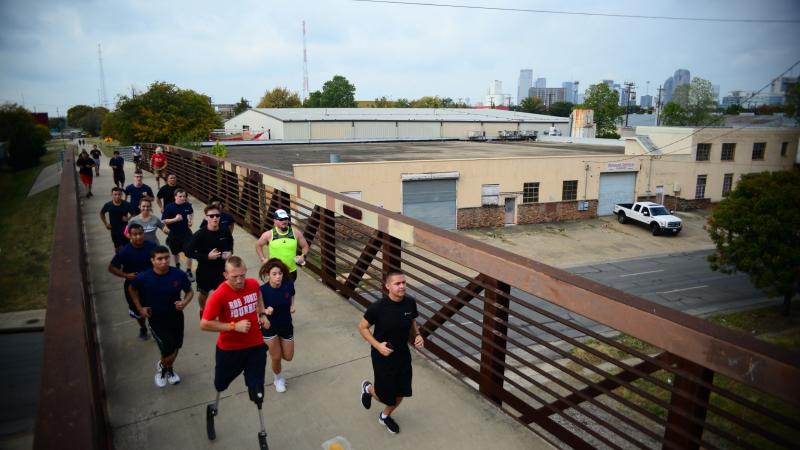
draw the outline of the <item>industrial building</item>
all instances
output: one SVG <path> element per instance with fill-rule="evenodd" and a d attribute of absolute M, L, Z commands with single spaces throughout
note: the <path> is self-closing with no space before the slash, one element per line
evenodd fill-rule
<path fill-rule="evenodd" d="M 766 171 L 791 170 L 796 161 L 800 128 L 742 128 L 637 127 L 634 135 L 622 140 L 608 140 L 609 146 L 536 143 L 417 142 L 285 145 L 247 149 L 232 147 L 229 157 L 289 172 L 297 178 L 448 229 L 535 223 L 611 215 L 615 203 L 646 199 L 656 201 L 678 211 L 708 207 L 711 203 L 721 201 L 743 174 Z M 336 163 L 328 161 L 331 154 L 336 154 Z"/>
<path fill-rule="evenodd" d="M 226 132 L 237 133 L 247 132 L 257 136 L 259 140 L 310 141 L 385 140 L 414 140 L 465 139 L 476 134 L 490 139 L 495 138 L 503 131 L 538 131 L 541 135 L 552 126 L 568 129 L 569 118 L 491 109 L 382 108 L 255 108 L 244 112 L 225 122 Z"/>

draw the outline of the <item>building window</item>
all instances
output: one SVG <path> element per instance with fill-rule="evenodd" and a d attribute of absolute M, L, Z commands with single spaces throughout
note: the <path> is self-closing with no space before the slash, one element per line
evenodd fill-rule
<path fill-rule="evenodd" d="M 562 197 L 562 201 L 576 200 L 577 196 L 577 192 L 578 182 L 577 180 L 568 180 L 563 182 Z"/>
<path fill-rule="evenodd" d="M 710 157 L 711 144 L 707 143 L 697 144 L 696 161 L 709 161 Z"/>
<path fill-rule="evenodd" d="M 705 197 L 705 189 L 706 187 L 707 175 L 698 175 L 697 179 L 695 197 L 697 199 L 701 199 Z"/>
<path fill-rule="evenodd" d="M 527 182 L 523 184 L 523 203 L 539 203 L 539 182 Z"/>
<path fill-rule="evenodd" d="M 481 202 L 482 206 L 492 206 L 499 205 L 499 184 L 483 184 L 481 190 Z"/>
<path fill-rule="evenodd" d="M 785 157 L 787 154 L 788 146 L 788 142 L 782 142 L 781 147 L 781 154 L 780 152 L 781 157 Z"/>
<path fill-rule="evenodd" d="M 340 192 L 344 195 L 357 200 L 362 200 L 362 191 L 347 191 L 343 192 Z"/>
<path fill-rule="evenodd" d="M 724 176 L 722 188 L 722 195 L 723 197 L 728 195 L 732 188 L 733 178 L 733 174 L 724 174 Z"/>
<path fill-rule="evenodd" d="M 735 156 L 735 149 L 736 143 L 722 143 L 721 160 L 724 161 L 733 161 Z"/>
<path fill-rule="evenodd" d="M 753 147 L 752 156 L 752 160 L 764 160 L 764 159 L 766 144 L 765 142 L 761 142 L 759 143 L 754 143 Z"/>

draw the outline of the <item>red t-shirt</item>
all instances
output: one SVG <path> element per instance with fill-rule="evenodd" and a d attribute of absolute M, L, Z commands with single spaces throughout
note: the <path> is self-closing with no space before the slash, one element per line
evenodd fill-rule
<path fill-rule="evenodd" d="M 203 312 L 203 319 L 208 320 L 216 319 L 223 323 L 237 322 L 244 319 L 250 320 L 251 327 L 248 333 L 242 333 L 235 331 L 221 331 L 216 345 L 223 350 L 236 350 L 253 347 L 263 344 L 263 338 L 260 331 L 257 310 L 259 286 L 258 281 L 247 277 L 243 290 L 234 291 L 227 282 L 223 282 L 209 297 Z"/>
<path fill-rule="evenodd" d="M 166 162 L 166 157 L 164 154 L 158 153 L 154 153 L 151 157 L 151 166 L 154 168 L 160 168 L 164 166 Z"/>

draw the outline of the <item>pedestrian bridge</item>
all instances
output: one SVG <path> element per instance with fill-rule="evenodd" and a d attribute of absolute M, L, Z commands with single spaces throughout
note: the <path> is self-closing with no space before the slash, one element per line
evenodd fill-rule
<path fill-rule="evenodd" d="M 268 384 L 264 413 L 270 449 L 318 448 L 328 439 L 341 435 L 357 449 L 498 448 L 731 448 L 793 447 L 800 439 L 800 357 L 796 354 L 548 266 L 280 174 L 180 148 L 164 146 L 180 185 L 188 189 L 197 215 L 209 197 L 221 197 L 237 221 L 235 253 L 244 258 L 254 278 L 258 269 L 253 237 L 271 226 L 270 213 L 279 208 L 291 210 L 293 223 L 311 241 L 311 258 L 297 281 L 296 358 L 283 366 L 289 390 L 280 395 Z M 242 382 L 236 380 L 223 395 L 217 420 L 217 441 L 209 442 L 205 433 L 205 407 L 215 396 L 212 384 L 216 334 L 199 331 L 196 305 L 190 305 L 186 314 L 186 340 L 174 367 L 184 381 L 159 390 L 153 383 L 158 348 L 137 338 L 138 326 L 127 316 L 121 281 L 106 271 L 114 249 L 97 215 L 112 185 L 108 170 L 95 181 L 95 198 L 79 199 L 75 173 L 65 169 L 62 177 L 50 284 L 41 397 L 34 444 L 36 449 L 257 448 L 258 416 Z M 378 406 L 365 412 L 356 395 L 362 379 L 371 377 L 369 348 L 355 329 L 364 307 L 380 296 L 382 274 L 398 267 L 407 273 L 411 294 L 417 298 L 426 349 L 414 353 L 414 395 L 393 414 L 403 430 L 393 437 L 377 421 Z M 144 145 L 145 161 L 155 145 Z M 769 402 L 752 400 L 756 392 Z M 75 163 L 68 155 L 65 168 Z"/>

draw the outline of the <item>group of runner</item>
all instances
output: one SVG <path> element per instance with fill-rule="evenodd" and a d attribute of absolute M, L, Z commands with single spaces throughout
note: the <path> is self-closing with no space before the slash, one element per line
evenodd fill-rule
<path fill-rule="evenodd" d="M 166 157 L 157 172 L 157 180 L 163 177 L 166 182 L 155 197 L 161 210 L 160 218 L 153 213 L 153 190 L 143 182 L 138 157 L 134 183 L 122 189 L 116 175 L 111 199 L 100 211 L 101 220 L 109 231 L 116 251 L 109 265 L 109 272 L 124 279 L 123 287 L 129 314 L 139 324 L 139 339 L 148 340 L 148 330 L 158 345 L 160 357 L 156 363 L 154 381 L 159 388 L 180 383 L 181 379 L 174 367 L 184 336 L 184 312 L 194 297 L 193 282 L 197 282 L 200 330 L 220 333 L 216 343 L 214 386 L 219 394 L 243 371 L 250 397 L 260 408 L 265 384 L 266 358 L 269 354 L 276 392 L 283 393 L 287 388 L 282 369 L 283 361 L 292 361 L 295 350 L 292 317 L 295 312 L 297 267 L 303 265 L 310 247 L 301 231 L 292 227 L 289 214 L 283 208 L 273 212 L 274 226 L 262 234 L 256 244 L 256 252 L 262 262 L 258 274 L 264 284 L 246 276 L 247 268 L 243 260 L 234 254 L 233 217 L 224 211 L 221 200 L 213 199 L 204 210 L 204 220 L 197 231 L 192 232 L 194 211 L 185 190 L 179 187 L 175 174 L 166 174 Z M 377 420 L 393 434 L 400 431 L 391 415 L 405 397 L 411 396 L 411 357 L 407 343 L 413 335 L 413 345 L 420 349 L 424 344 L 415 320 L 417 313 L 415 300 L 406 294 L 405 274 L 393 270 L 386 275 L 384 297 L 370 306 L 358 326 L 360 334 L 371 346 L 374 383 L 364 379 L 359 390 L 361 405 L 369 410 L 373 398 L 386 405 Z M 159 230 L 167 235 L 167 246 L 162 246 L 156 234 Z M 181 270 L 180 253 L 187 257 L 187 271 Z M 196 277 L 191 272 L 193 258 L 198 261 Z M 122 171 L 122 164 L 112 164 L 112 169 Z M 153 156 L 164 155 L 158 148 Z M 170 253 L 176 265 L 170 266 Z"/>

